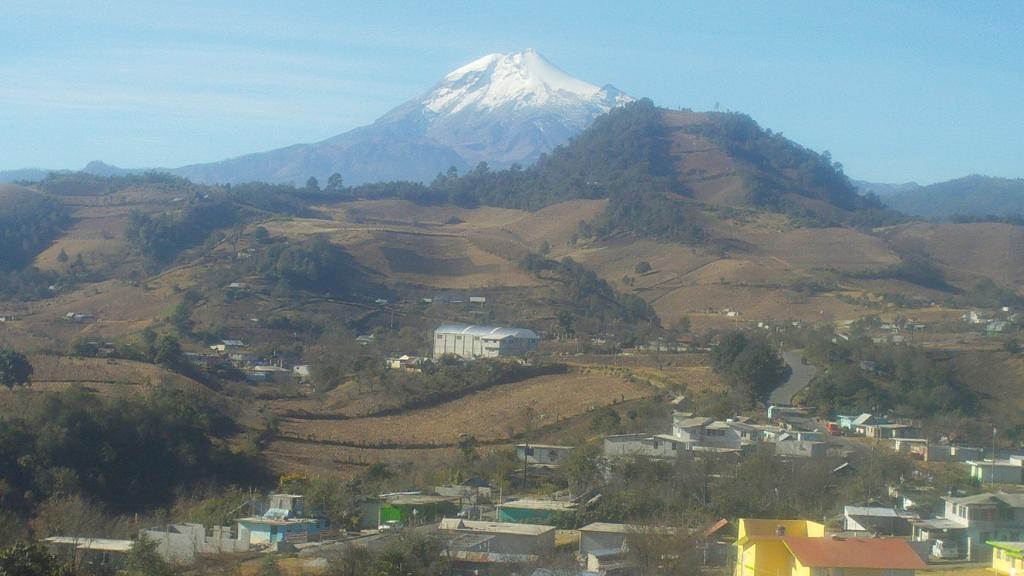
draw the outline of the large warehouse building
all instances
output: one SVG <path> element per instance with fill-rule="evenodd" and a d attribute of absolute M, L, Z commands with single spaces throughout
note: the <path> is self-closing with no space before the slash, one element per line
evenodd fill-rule
<path fill-rule="evenodd" d="M 523 356 L 536 349 L 540 338 L 536 333 L 528 329 L 460 324 L 445 324 L 435 329 L 433 355 L 435 359 L 445 355 L 455 355 L 467 359 Z"/>

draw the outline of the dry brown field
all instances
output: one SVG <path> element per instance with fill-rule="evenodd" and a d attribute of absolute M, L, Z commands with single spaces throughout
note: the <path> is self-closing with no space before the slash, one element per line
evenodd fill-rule
<path fill-rule="evenodd" d="M 283 418 L 280 429 L 287 436 L 370 447 L 383 444 L 398 446 L 421 446 L 454 445 L 462 435 L 471 435 L 482 441 L 503 440 L 527 430 L 548 426 L 601 406 L 648 396 L 655 392 L 654 388 L 638 382 L 631 382 L 621 376 L 597 372 L 542 376 L 515 383 L 493 387 L 434 407 L 410 411 L 391 416 L 356 418 L 340 420 Z"/>

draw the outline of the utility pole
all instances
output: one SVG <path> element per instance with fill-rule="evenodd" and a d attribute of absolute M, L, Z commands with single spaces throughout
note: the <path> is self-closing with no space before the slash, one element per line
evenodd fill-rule
<path fill-rule="evenodd" d="M 527 485 L 528 467 L 528 458 L 530 447 L 527 441 L 524 445 L 524 457 L 523 480 L 523 490 L 525 491 Z"/>
<path fill-rule="evenodd" d="M 995 476 L 996 448 L 996 442 L 997 428 L 993 425 L 992 438 L 992 444 L 991 467 L 990 472 L 991 476 L 990 481 L 990 488 L 993 488 L 994 484 Z"/>

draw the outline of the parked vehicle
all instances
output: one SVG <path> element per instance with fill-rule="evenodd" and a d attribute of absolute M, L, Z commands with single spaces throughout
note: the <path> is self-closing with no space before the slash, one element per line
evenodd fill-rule
<path fill-rule="evenodd" d="M 933 545 L 931 555 L 936 558 L 941 559 L 956 559 L 960 557 L 957 543 L 947 540 L 937 539 Z"/>
<path fill-rule="evenodd" d="M 387 532 L 396 531 L 403 526 L 402 525 L 401 522 L 394 520 L 390 520 L 378 526 L 378 530 L 381 532 Z"/>

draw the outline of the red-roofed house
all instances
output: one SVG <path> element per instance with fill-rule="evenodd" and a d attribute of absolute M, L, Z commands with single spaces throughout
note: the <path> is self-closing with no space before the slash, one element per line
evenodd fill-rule
<path fill-rule="evenodd" d="M 842 538 L 825 536 L 823 526 L 817 523 L 799 520 L 777 520 L 739 519 L 735 576 L 912 576 L 916 570 L 926 568 L 925 563 L 905 540 L 893 538 Z"/>

